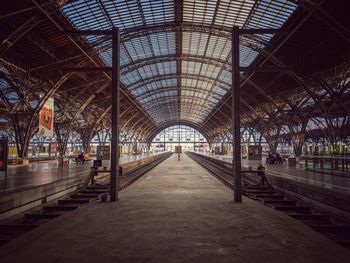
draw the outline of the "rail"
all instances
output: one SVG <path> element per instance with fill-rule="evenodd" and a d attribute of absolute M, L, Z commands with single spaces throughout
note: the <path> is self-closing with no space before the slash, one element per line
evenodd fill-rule
<path fill-rule="evenodd" d="M 3 217 L 3 220 L 0 225 L 0 245 L 5 243 L 49 220 L 68 212 L 76 209 L 83 205 L 100 198 L 108 196 L 109 189 L 108 180 L 100 180 L 103 179 L 108 179 L 109 175 L 108 171 L 102 170 L 96 171 L 91 169 L 90 173 L 79 180 L 79 187 L 71 182 L 67 183 L 72 190 L 66 191 L 64 195 L 57 195 L 53 192 L 51 195 L 50 199 L 41 197 L 45 190 L 38 192 L 39 199 L 35 196 L 35 202 L 31 200 L 32 205 L 29 211 L 27 207 L 19 207 L 20 211 L 15 214 L 11 213 L 11 216 L 16 215 L 15 217 Z M 120 184 L 119 189 L 121 190 L 129 186 L 147 172 L 173 154 L 169 152 L 156 156 L 158 157 L 149 162 L 141 164 L 142 166 L 132 170 L 128 170 L 124 175 L 120 176 Z M 103 176 L 98 178 L 98 184 L 95 179 L 91 182 L 92 175 L 98 174 L 104 172 Z M 23 196 L 23 193 L 15 193 L 19 196 Z M 27 195 L 34 195 L 30 191 Z M 47 186 L 53 191 L 52 187 Z M 58 184 L 62 185 L 62 181 Z M 103 185 L 99 183 L 106 183 Z"/>
<path fill-rule="evenodd" d="M 350 224 L 346 221 L 340 221 L 327 213 L 319 211 L 318 209 L 311 206 L 307 206 L 303 203 L 290 197 L 275 189 L 266 176 L 265 172 L 261 166 L 259 170 L 242 170 L 242 184 L 244 191 L 244 195 L 251 199 L 258 201 L 267 206 L 282 212 L 295 219 L 302 222 L 316 231 L 326 236 L 346 248 L 350 249 Z M 188 156 L 199 163 L 202 166 L 209 171 L 226 185 L 231 188 L 234 188 L 232 174 L 232 167 L 229 163 L 203 155 L 191 152 L 188 152 Z"/>
<path fill-rule="evenodd" d="M 190 157 L 200 162 L 199 163 L 210 171 L 214 172 L 214 174 L 218 174 L 220 178 L 217 178 L 227 183 L 224 183 L 228 185 L 232 188 L 234 187 L 234 183 L 232 179 L 232 165 L 224 161 L 216 159 L 211 158 L 211 157 L 191 152 L 185 153 Z M 260 166 L 257 170 L 241 170 L 242 178 L 242 187 L 243 191 L 247 186 L 258 186 L 258 185 L 271 187 L 271 185 L 266 175 L 264 167 Z M 210 163 L 203 165 L 199 160 L 205 160 Z"/>

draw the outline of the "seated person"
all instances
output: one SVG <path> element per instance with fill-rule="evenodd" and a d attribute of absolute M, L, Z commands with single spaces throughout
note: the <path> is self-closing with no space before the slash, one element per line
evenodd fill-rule
<path fill-rule="evenodd" d="M 277 164 L 283 164 L 283 160 L 279 153 L 276 153 L 276 155 L 275 159 Z"/>
<path fill-rule="evenodd" d="M 75 160 L 78 164 L 80 161 L 83 165 L 85 162 L 84 153 L 82 152 L 80 153 L 79 153 L 77 157 L 76 156 Z"/>
<path fill-rule="evenodd" d="M 270 150 L 268 153 L 267 161 L 265 161 L 269 164 L 274 164 L 275 162 L 275 158 L 272 152 Z"/>

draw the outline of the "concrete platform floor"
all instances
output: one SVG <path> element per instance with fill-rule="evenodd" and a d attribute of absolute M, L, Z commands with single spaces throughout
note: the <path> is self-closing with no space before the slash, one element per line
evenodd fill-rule
<path fill-rule="evenodd" d="M 345 194 L 350 195 L 350 177 L 335 175 L 319 173 L 308 170 L 305 170 L 305 166 L 302 164 L 300 164 L 295 167 L 288 167 L 286 163 L 282 164 L 267 164 L 264 156 L 262 161 L 250 160 L 246 159 L 242 159 L 242 167 L 246 168 L 251 167 L 255 169 L 261 164 L 263 165 L 268 173 L 275 176 L 287 178 L 296 181 L 300 181 L 300 182 L 321 187 Z M 230 163 L 232 163 L 232 156 L 224 155 L 217 155 L 205 153 L 199 153 L 201 154 Z"/>
<path fill-rule="evenodd" d="M 53 160 L 49 161 L 32 162 L 27 165 L 17 165 L 8 167 L 8 174 L 6 178 L 3 172 L 0 175 L 0 192 L 4 191 L 13 190 L 18 190 L 39 185 L 45 184 L 59 180 L 65 178 L 76 176 L 80 174 L 87 173 L 89 172 L 92 165 L 92 161 L 88 161 L 83 164 L 77 164 L 74 162 L 70 162 L 69 166 L 59 166 L 57 160 Z M 144 153 L 146 154 L 134 155 L 129 155 L 125 154 L 120 157 L 120 164 L 123 164 L 142 159 L 151 155 L 151 153 Z M 109 161 L 104 161 L 103 165 L 109 167 Z M 158 152 L 153 154 L 159 154 Z"/>
<path fill-rule="evenodd" d="M 302 224 L 277 211 L 268 208 L 252 200 L 244 198 L 242 203 L 233 203 L 232 198 L 232 191 L 214 178 L 205 170 L 183 154 L 182 159 L 179 163 L 174 155 L 155 168 L 134 184 L 120 193 L 120 201 L 112 203 L 92 203 L 51 221 L 0 247 L 0 258 L 2 263 L 9 262 L 122 262 L 199 262 L 203 263 L 212 262 L 270 262 L 316 262 L 350 262 L 350 252 Z"/>

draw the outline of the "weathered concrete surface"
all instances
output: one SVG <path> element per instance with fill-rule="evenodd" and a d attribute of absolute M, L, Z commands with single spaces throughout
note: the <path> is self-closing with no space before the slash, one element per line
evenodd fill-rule
<path fill-rule="evenodd" d="M 32 231 L 0 248 L 1 262 L 155 262 L 163 263 L 168 262 L 294 262 L 349 262 L 350 253 L 336 244 L 300 223 L 280 213 L 248 199 L 243 199 L 242 205 L 232 202 L 232 192 L 211 176 L 201 167 L 185 156 L 180 162 L 176 161 L 177 156 L 173 156 L 151 171 L 142 179 L 120 194 L 120 201 L 115 203 L 102 203 L 92 204 L 56 219 Z"/>
<path fill-rule="evenodd" d="M 0 221 L 39 206 L 73 192 L 85 185 L 90 178 L 90 165 L 72 165 L 68 167 L 56 167 L 49 163 L 41 163 L 28 166 L 23 166 L 12 169 L 13 170 L 28 172 L 30 177 L 26 178 L 28 174 L 15 174 L 9 175 L 10 179 L 18 184 L 28 182 L 33 178 L 33 184 L 29 185 L 24 185 L 20 187 L 6 189 L 0 192 Z M 123 175 L 127 174 L 158 159 L 170 154 L 169 152 L 161 153 L 147 154 L 135 156 L 125 156 L 121 158 L 120 170 Z M 105 173 L 103 176 L 109 176 L 109 173 Z M 0 179 L 0 189 L 3 186 Z M 66 171 L 67 175 L 62 174 Z M 126 178 L 122 177 L 121 181 Z"/>
<path fill-rule="evenodd" d="M 2 172 L 0 175 L 0 195 L 6 194 L 19 191 L 37 186 L 72 177 L 83 174 L 88 174 L 92 165 L 92 161 L 87 162 L 83 165 L 72 162 L 67 166 L 59 166 L 57 160 L 52 161 L 34 162 L 27 165 L 17 165 L 8 167 L 8 174 L 6 178 Z M 120 166 L 127 172 L 131 171 L 130 167 L 135 166 L 139 160 L 143 165 L 142 161 L 150 158 L 152 159 L 164 153 L 145 153 L 138 155 L 134 155 L 122 154 L 120 160 Z M 103 161 L 103 166 L 109 167 L 109 161 Z"/>
<path fill-rule="evenodd" d="M 298 200 L 308 205 L 316 208 L 320 211 L 327 211 L 328 214 L 350 222 L 350 177 L 330 175 L 309 171 L 299 167 L 289 167 L 286 165 L 262 163 L 266 166 L 266 174 L 270 182 L 277 190 L 293 199 Z M 231 165 L 232 157 L 225 155 L 217 155 L 202 153 L 197 153 L 197 154 L 209 157 Z M 242 159 L 242 166 L 245 168 L 251 167 L 255 170 L 261 163 L 261 161 Z"/>

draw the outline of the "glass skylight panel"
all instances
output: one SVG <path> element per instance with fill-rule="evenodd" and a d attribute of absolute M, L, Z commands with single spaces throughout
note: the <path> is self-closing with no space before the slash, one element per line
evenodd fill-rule
<path fill-rule="evenodd" d="M 192 96 L 193 92 L 189 90 L 182 90 L 181 93 L 182 96 Z"/>
<path fill-rule="evenodd" d="M 183 39 L 183 45 L 182 52 L 185 54 L 189 54 L 199 56 L 203 56 L 204 54 L 207 41 L 208 37 L 208 34 L 201 33 L 195 32 L 189 33 L 191 32 L 184 32 L 182 33 Z"/>
<path fill-rule="evenodd" d="M 216 98 L 212 97 L 209 96 L 207 99 L 209 102 L 215 104 L 219 102 Z"/>
<path fill-rule="evenodd" d="M 209 87 L 208 82 L 200 80 L 197 81 L 197 85 L 196 87 L 203 89 L 208 90 L 208 85 Z M 197 89 L 195 88 L 194 88 L 195 90 Z"/>
<path fill-rule="evenodd" d="M 128 64 L 132 61 L 131 60 L 126 50 L 125 49 L 124 45 L 121 45 L 120 54 L 121 59 L 120 60 L 120 66 L 123 66 Z M 111 53 L 110 51 L 108 52 L 110 55 L 111 57 Z"/>
<path fill-rule="evenodd" d="M 159 75 L 158 73 L 156 64 L 150 64 L 152 65 L 147 65 L 136 70 L 137 71 L 139 72 L 142 79 L 149 78 L 154 76 Z"/>
<path fill-rule="evenodd" d="M 204 75 L 212 78 L 216 78 L 221 69 L 221 68 L 218 67 L 213 65 L 207 64 L 203 64 L 202 67 L 201 75 Z"/>
<path fill-rule="evenodd" d="M 102 2 L 111 18 L 113 22 L 113 24 L 121 29 L 134 26 L 140 26 L 143 24 L 142 15 L 141 11 L 136 1 L 121 0 L 117 1 L 106 0 L 102 0 Z"/>
<path fill-rule="evenodd" d="M 176 74 L 176 62 L 174 61 L 169 61 L 165 62 L 159 63 L 156 64 L 158 68 L 159 72 L 161 75 L 165 75 Z"/>
<path fill-rule="evenodd" d="M 240 45 L 240 65 L 245 67 L 250 65 L 258 55 L 258 52 L 255 51 L 250 48 L 246 47 L 242 45 Z"/>
<path fill-rule="evenodd" d="M 212 88 L 213 84 L 212 82 L 204 81 L 200 82 L 202 83 L 198 83 L 197 87 L 199 87 L 204 90 L 210 90 Z"/>
<path fill-rule="evenodd" d="M 70 20 L 80 29 L 105 29 L 111 26 L 110 24 L 100 8 L 95 2 L 77 1 L 64 5 L 63 11 Z"/>
<path fill-rule="evenodd" d="M 206 54 L 207 57 L 212 57 L 217 58 L 222 60 L 226 60 L 227 57 L 231 50 L 231 42 L 229 39 L 221 37 L 215 36 L 214 35 L 209 38 L 209 43 L 208 48 Z"/>
<path fill-rule="evenodd" d="M 166 90 L 162 92 L 152 93 L 154 94 L 144 96 L 140 97 L 140 102 L 143 103 L 146 101 L 154 100 L 160 98 L 164 97 L 177 96 L 177 90 L 173 90 L 175 89 L 171 90 Z"/>
<path fill-rule="evenodd" d="M 228 87 L 226 88 L 229 88 L 231 84 L 231 74 L 232 76 L 231 72 L 224 70 L 222 70 L 219 76 L 219 78 L 222 82 L 226 83 Z"/>
<path fill-rule="evenodd" d="M 175 78 L 171 78 L 169 79 L 165 79 L 156 81 L 152 81 L 148 83 L 141 83 L 141 85 L 137 85 L 136 87 L 132 87 L 132 92 L 133 92 L 139 96 L 149 92 L 153 92 L 158 90 L 160 91 L 165 88 L 170 87 L 176 87 L 177 85 L 177 79 Z"/>
<path fill-rule="evenodd" d="M 151 34 L 150 36 L 151 44 L 153 48 L 154 55 L 157 56 L 161 56 L 170 54 L 174 54 L 176 52 L 175 41 L 175 33 L 173 32 L 161 32 L 163 33 Z"/>
<path fill-rule="evenodd" d="M 176 72 L 176 63 L 174 62 L 161 62 L 159 63 L 152 64 L 150 65 L 146 65 L 140 68 L 134 70 L 132 73 L 139 73 L 142 79 L 146 79 L 157 76 L 162 75 L 166 75 L 175 74 Z"/>
<path fill-rule="evenodd" d="M 6 93 L 6 97 L 10 103 L 15 103 L 19 100 L 19 96 L 16 92 L 12 91 Z"/>
<path fill-rule="evenodd" d="M 216 25 L 220 25 L 228 27 L 231 27 L 235 25 L 238 26 L 242 27 L 246 20 L 253 6 L 255 1 L 251 0 L 237 1 L 225 0 L 221 0 L 218 8 L 218 12 L 215 19 L 215 23 Z"/>
<path fill-rule="evenodd" d="M 108 52 L 100 52 L 100 56 L 105 62 L 108 66 L 111 66 L 112 62 L 112 58 L 111 57 L 110 52 L 106 51 Z"/>
<path fill-rule="evenodd" d="M 128 53 L 134 61 L 137 60 L 146 58 L 151 57 L 153 56 L 152 49 L 149 42 L 147 37 L 141 37 L 139 38 L 135 38 L 130 40 L 123 43 Z"/>
<path fill-rule="evenodd" d="M 228 90 L 221 87 L 216 85 L 217 86 L 214 86 L 212 90 L 213 92 L 222 96 L 226 94 L 227 91 Z"/>
<path fill-rule="evenodd" d="M 133 71 L 131 72 L 130 72 L 126 74 L 122 74 L 121 76 L 121 80 L 124 84 L 128 86 L 133 84 L 141 79 L 139 74 L 136 73 L 138 72 Z"/>
<path fill-rule="evenodd" d="M 295 10 L 298 6 L 296 4 L 290 1 L 286 0 L 273 1 L 267 0 L 263 0 L 259 2 L 253 14 L 251 16 L 247 24 L 247 28 L 281 28 L 285 22 L 289 17 Z M 274 36 L 272 35 L 262 35 L 261 38 L 268 41 Z"/>
<path fill-rule="evenodd" d="M 183 61 L 182 64 L 182 72 L 186 73 L 187 74 L 191 74 L 198 75 L 200 73 L 201 67 L 202 64 L 198 62 L 188 61 Z"/>
<path fill-rule="evenodd" d="M 213 19 L 215 7 L 216 7 L 216 1 L 199 0 L 195 1 L 188 0 L 184 0 L 183 7 L 183 20 L 186 22 L 190 22 L 207 24 L 211 24 Z"/>
<path fill-rule="evenodd" d="M 143 9 L 145 19 L 147 24 L 162 23 L 168 22 L 170 21 L 174 21 L 174 1 L 172 0 L 151 0 L 147 1 L 141 1 L 142 11 Z"/>
<path fill-rule="evenodd" d="M 177 101 L 176 95 L 177 97 L 177 91 L 175 91 L 169 96 L 167 96 L 167 93 L 161 93 L 154 96 L 149 97 L 142 100 L 143 102 L 147 100 L 147 103 L 141 103 L 145 106 L 149 105 L 148 106 L 152 104 L 153 105 L 157 105 L 162 103 L 171 101 L 175 100 Z"/>

